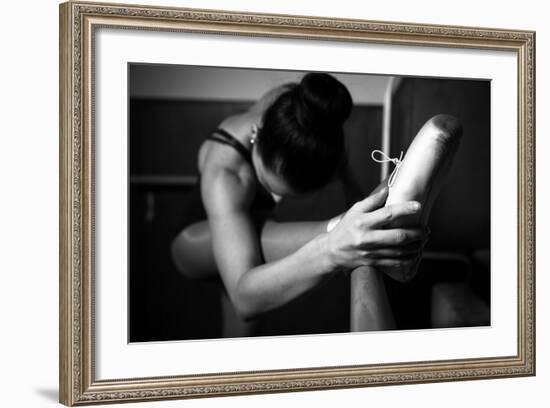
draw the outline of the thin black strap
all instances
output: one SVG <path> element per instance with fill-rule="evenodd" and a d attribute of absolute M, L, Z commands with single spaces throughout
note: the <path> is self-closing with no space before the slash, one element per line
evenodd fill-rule
<path fill-rule="evenodd" d="M 207 136 L 208 140 L 216 141 L 230 146 L 239 152 L 247 162 L 252 163 L 251 153 L 239 140 L 224 129 L 218 127 L 211 135 Z"/>

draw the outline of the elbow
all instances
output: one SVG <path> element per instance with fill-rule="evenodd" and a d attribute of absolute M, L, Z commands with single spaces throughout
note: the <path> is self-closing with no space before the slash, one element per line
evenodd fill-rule
<path fill-rule="evenodd" d="M 240 319 L 246 322 L 250 322 L 256 320 L 260 314 L 257 309 L 250 305 L 250 304 L 239 299 L 232 299 L 232 303 L 237 314 Z"/>
<path fill-rule="evenodd" d="M 259 313 L 253 308 L 252 308 L 245 304 L 237 303 L 233 302 L 234 307 L 237 314 L 239 318 L 245 322 L 251 322 L 255 320 L 259 317 L 260 313 Z"/>
<path fill-rule="evenodd" d="M 231 301 L 238 316 L 244 321 L 249 322 L 256 319 L 264 312 L 264 308 L 257 293 L 248 288 L 240 282 L 239 283 L 234 291 L 230 296 Z"/>

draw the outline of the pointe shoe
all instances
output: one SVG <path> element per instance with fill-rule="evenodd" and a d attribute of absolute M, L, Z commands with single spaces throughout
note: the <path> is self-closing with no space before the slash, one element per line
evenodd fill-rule
<path fill-rule="evenodd" d="M 390 227 L 426 227 L 433 204 L 446 181 L 462 135 L 462 128 L 458 120 L 451 115 L 441 114 L 430 118 L 420 130 L 411 143 L 404 158 L 401 162 L 389 190 L 386 205 L 415 200 L 422 204 L 421 212 L 393 223 Z M 398 271 L 401 273 L 391 273 L 390 276 L 401 275 L 411 278 L 415 275 L 419 262 L 408 271 Z"/>

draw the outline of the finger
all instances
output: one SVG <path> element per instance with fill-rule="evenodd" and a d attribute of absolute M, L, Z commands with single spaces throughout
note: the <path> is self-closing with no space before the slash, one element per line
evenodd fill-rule
<path fill-rule="evenodd" d="M 379 189 L 378 188 L 372 193 L 364 199 L 354 204 L 350 209 L 350 211 L 363 212 L 370 212 L 375 210 L 383 206 L 386 200 L 388 194 L 388 190 L 387 186 L 384 186 Z"/>
<path fill-rule="evenodd" d="M 396 228 L 394 229 L 369 231 L 369 232 L 365 234 L 365 239 L 361 247 L 364 249 L 376 249 L 400 247 L 417 241 L 422 242 L 423 234 L 421 230 L 415 229 Z"/>
<path fill-rule="evenodd" d="M 375 249 L 367 252 L 369 256 L 376 259 L 385 258 L 397 259 L 416 258 L 420 253 L 422 249 L 422 241 L 417 241 L 411 244 L 402 247 L 396 248 L 387 248 Z"/>
<path fill-rule="evenodd" d="M 392 222 L 401 218 L 419 213 L 421 209 L 421 203 L 414 201 L 409 201 L 409 202 L 393 204 L 380 208 L 365 215 L 365 224 L 371 228 L 381 227 L 389 224 Z"/>
<path fill-rule="evenodd" d="M 395 277 L 396 280 L 399 276 L 403 277 L 407 276 L 411 273 L 410 269 L 416 265 L 417 261 L 417 257 L 412 257 L 407 259 L 398 259 L 386 258 L 376 259 L 370 258 L 365 260 L 365 264 L 369 266 L 385 268 L 384 272 Z"/>

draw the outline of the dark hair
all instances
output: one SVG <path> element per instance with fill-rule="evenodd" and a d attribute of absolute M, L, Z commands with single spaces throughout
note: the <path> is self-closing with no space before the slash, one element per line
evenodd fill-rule
<path fill-rule="evenodd" d="M 300 83 L 291 85 L 289 89 L 281 94 L 264 113 L 262 129 L 259 134 L 257 146 L 259 154 L 265 166 L 284 178 L 291 188 L 301 192 L 314 190 L 326 184 L 334 174 L 342 159 L 344 148 L 343 124 L 350 114 L 352 103 L 351 97 L 346 87 L 334 77 L 323 73 L 309 73 L 303 77 Z"/>

